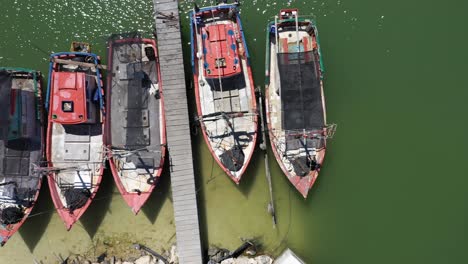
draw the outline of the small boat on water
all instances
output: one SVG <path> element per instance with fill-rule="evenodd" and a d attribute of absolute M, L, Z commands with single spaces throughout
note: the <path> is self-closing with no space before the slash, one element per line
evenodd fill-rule
<path fill-rule="evenodd" d="M 162 88 L 156 43 L 153 39 L 145 39 L 138 36 L 114 35 L 108 42 L 108 66 L 110 71 L 107 78 L 106 102 L 108 106 L 106 137 L 106 143 L 108 150 L 110 167 L 117 186 L 127 204 L 131 207 L 133 212 L 137 214 L 157 184 L 161 175 L 165 158 L 166 142 L 165 121 Z"/>
<path fill-rule="evenodd" d="M 0 104 L 4 109 L 0 114 L 0 243 L 2 247 L 7 241 L 20 227 L 25 221 L 32 210 L 39 194 L 42 176 L 35 168 L 42 166 L 44 149 L 43 124 L 43 111 L 41 93 L 41 75 L 38 71 L 21 68 L 0 68 Z"/>
<path fill-rule="evenodd" d="M 273 23 L 269 23 L 267 30 L 266 79 L 266 110 L 270 141 L 275 156 L 284 173 L 290 181 L 305 198 L 317 178 L 325 156 L 326 146 L 326 139 L 333 136 L 337 125 L 327 125 L 326 119 L 325 100 L 322 81 L 324 72 L 319 43 L 318 33 L 314 20 L 300 17 L 297 9 L 283 9 Z"/>
<path fill-rule="evenodd" d="M 65 52 L 51 54 L 46 102 L 46 108 L 48 112 L 48 121 L 46 141 L 46 155 L 49 173 L 48 181 L 53 202 L 68 231 L 72 226 L 85 212 L 95 195 L 101 181 L 104 168 L 105 154 L 103 141 L 104 119 L 104 106 L 101 74 L 99 64 L 100 58 L 92 53 Z"/>
<path fill-rule="evenodd" d="M 192 64 L 198 120 L 202 129 L 204 138 L 212 155 L 220 166 L 237 185 L 250 162 L 255 146 L 257 137 L 258 117 L 254 86 L 249 59 L 249 55 L 239 15 L 237 11 L 237 4 L 222 4 L 216 6 L 197 8 L 190 14 L 191 22 L 191 38 Z"/>
<path fill-rule="evenodd" d="M 70 51 L 73 52 L 77 52 L 90 53 L 91 51 L 91 46 L 89 43 L 85 42 L 83 42 L 73 41 L 71 44 Z"/>

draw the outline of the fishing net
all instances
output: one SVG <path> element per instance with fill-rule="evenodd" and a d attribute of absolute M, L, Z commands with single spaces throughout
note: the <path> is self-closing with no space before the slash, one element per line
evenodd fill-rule
<path fill-rule="evenodd" d="M 244 163 L 245 156 L 241 147 L 239 146 L 235 146 L 231 149 L 226 151 L 220 155 L 220 159 L 224 166 L 231 171 L 239 171 L 242 167 Z"/>
<path fill-rule="evenodd" d="M 24 213 L 21 208 L 20 208 L 16 206 L 11 206 L 2 210 L 0 216 L 0 222 L 5 225 L 7 225 L 14 224 L 19 222 L 23 219 L 24 215 Z"/>
<path fill-rule="evenodd" d="M 91 196 L 91 192 L 87 189 L 81 189 L 72 188 L 65 190 L 64 195 L 68 208 L 71 212 L 75 210 L 84 206 L 90 197 Z"/>
<path fill-rule="evenodd" d="M 319 73 L 313 50 L 308 52 L 290 53 L 280 53 L 277 55 L 278 59 L 278 67 L 280 75 L 281 90 L 280 91 L 281 95 L 283 128 L 285 130 L 295 130 L 320 128 L 325 125 L 324 118 L 322 97 Z"/>
<path fill-rule="evenodd" d="M 296 175 L 302 177 L 306 176 L 310 171 L 310 163 L 307 157 L 305 156 L 301 156 L 291 160 L 291 163 L 293 167 L 293 169 Z"/>

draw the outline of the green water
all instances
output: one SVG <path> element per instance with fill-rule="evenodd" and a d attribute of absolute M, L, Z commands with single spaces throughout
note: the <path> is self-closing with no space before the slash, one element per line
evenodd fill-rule
<path fill-rule="evenodd" d="M 270 153 L 270 160 L 278 223 L 275 230 L 266 209 L 269 198 L 261 151 L 257 152 L 240 186 L 236 187 L 221 171 L 210 155 L 200 135 L 193 137 L 199 205 L 204 245 L 217 244 L 231 249 L 240 244 L 240 237 L 261 239 L 266 252 L 274 254 L 289 246 L 308 263 L 465 263 L 468 243 L 468 199 L 466 166 L 468 158 L 468 126 L 465 120 L 468 81 L 465 77 L 468 58 L 467 15 L 468 1 L 387 1 L 377 0 L 345 1 L 267 1 L 244 1 L 241 14 L 252 60 L 255 83 L 262 86 L 264 80 L 264 32 L 267 21 L 290 2 L 305 15 L 314 15 L 317 21 L 326 71 L 325 90 L 329 122 L 338 123 L 337 135 L 329 144 L 326 160 L 318 181 L 306 201 L 290 186 Z M 53 209 L 46 186 L 42 190 L 33 215 L 0 252 L 0 263 L 31 263 L 34 258 L 50 264 L 57 260 L 54 254 L 66 255 L 73 253 L 101 254 L 104 248 L 126 248 L 126 243 L 141 242 L 159 251 L 175 241 L 169 176 L 167 172 L 163 181 L 140 215 L 134 217 L 120 197 L 108 173 L 96 199 L 77 226 L 68 233 Z M 71 40 L 87 40 L 93 44 L 93 51 L 105 58 L 105 40 L 108 34 L 135 30 L 150 31 L 153 23 L 151 1 L 68 1 L 48 0 L 26 1 L 0 0 L 2 11 L 0 18 L 0 65 L 28 67 L 47 72 L 47 53 L 68 50 Z M 188 55 L 189 41 L 187 18 L 185 14 L 191 7 L 189 3 L 181 1 L 184 52 Z M 202 5 L 210 1 L 197 1 Z"/>

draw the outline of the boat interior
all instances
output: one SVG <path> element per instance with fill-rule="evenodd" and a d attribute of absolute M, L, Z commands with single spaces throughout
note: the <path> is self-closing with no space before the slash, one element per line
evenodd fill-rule
<path fill-rule="evenodd" d="M 35 172 L 36 167 L 41 166 L 42 156 L 42 137 L 40 103 L 40 85 L 38 81 L 40 77 L 32 72 L 25 72 L 13 70 L 4 70 L 0 69 L 0 104 L 8 110 L 0 112 L 0 122 L 1 120 L 0 133 L 0 222 L 4 224 L 12 224 L 20 220 L 5 219 L 5 209 L 10 210 L 14 208 L 21 210 L 31 207 L 37 193 L 42 174 Z"/>
<path fill-rule="evenodd" d="M 164 122 L 163 117 L 159 83 L 158 77 L 155 47 L 150 43 L 146 43 L 138 39 L 133 40 L 117 41 L 112 42 L 112 70 L 110 100 L 110 131 L 109 135 L 112 157 L 122 184 L 127 192 L 145 192 L 150 191 L 152 186 L 156 183 L 159 169 L 163 166 L 162 162 L 163 158 L 162 146 L 165 142 L 161 130 Z"/>
<path fill-rule="evenodd" d="M 290 21 L 283 23 L 279 23 L 270 33 L 270 69 L 271 75 L 269 89 L 269 110 L 273 139 L 286 167 L 293 175 L 302 176 L 308 175 L 311 170 L 319 169 L 322 157 L 319 152 L 324 151 L 325 144 L 324 129 L 326 125 L 325 112 L 318 47 L 315 29 L 310 22 L 297 23 L 299 27 L 296 31 L 296 22 Z"/>
<path fill-rule="evenodd" d="M 90 197 L 100 180 L 105 154 L 103 148 L 103 131 L 101 109 L 102 98 L 100 89 L 101 85 L 101 80 L 95 67 L 90 67 L 56 63 L 51 78 L 51 99 L 49 107 L 49 133 L 50 139 L 49 160 L 54 172 L 53 176 L 60 199 L 64 207 L 72 211 L 83 206 L 86 199 L 76 200 L 80 197 Z M 91 56 L 74 56 L 66 59 L 95 64 L 95 59 Z"/>
<path fill-rule="evenodd" d="M 249 76 L 248 63 L 243 38 L 240 27 L 236 19 L 235 13 L 231 13 L 231 9 L 221 9 L 213 11 L 204 11 L 200 21 L 198 18 L 196 34 L 197 42 L 202 44 L 197 46 L 198 69 L 202 69 L 198 76 L 201 115 L 199 119 L 206 132 L 210 144 L 216 155 L 227 169 L 231 171 L 232 176 L 236 177 L 240 176 L 239 172 L 243 167 L 245 161 L 250 159 L 253 148 L 253 143 L 257 127 L 256 121 L 257 117 L 251 83 L 251 76 Z"/>

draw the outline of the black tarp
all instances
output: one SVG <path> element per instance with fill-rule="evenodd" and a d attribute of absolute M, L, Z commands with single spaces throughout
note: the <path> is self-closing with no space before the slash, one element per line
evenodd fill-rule
<path fill-rule="evenodd" d="M 11 89 L 12 83 L 12 77 L 10 73 L 6 71 L 0 71 L 0 104 L 3 109 L 0 113 L 0 140 L 5 141 L 7 140 L 9 125 L 10 112 L 9 110 Z"/>
<path fill-rule="evenodd" d="M 323 106 L 319 72 L 317 68 L 318 64 L 315 59 L 313 51 L 308 52 L 290 53 L 281 53 L 277 55 L 278 67 L 280 75 L 280 82 L 281 86 L 280 91 L 282 107 L 282 128 L 285 130 L 307 130 L 321 128 L 325 125 L 324 120 Z"/>

